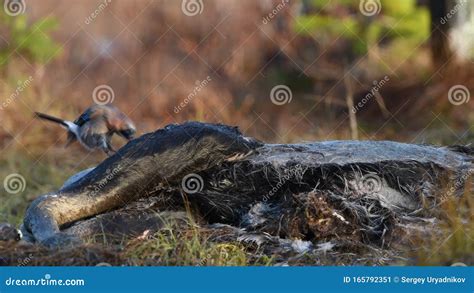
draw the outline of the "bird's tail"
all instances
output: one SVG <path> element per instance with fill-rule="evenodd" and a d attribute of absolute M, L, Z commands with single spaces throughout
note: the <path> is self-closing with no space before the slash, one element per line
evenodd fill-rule
<path fill-rule="evenodd" d="M 57 123 L 67 128 L 68 128 L 68 124 L 65 121 L 65 120 L 51 116 L 47 114 L 36 112 L 35 111 L 36 117 L 47 120 L 52 122 Z"/>

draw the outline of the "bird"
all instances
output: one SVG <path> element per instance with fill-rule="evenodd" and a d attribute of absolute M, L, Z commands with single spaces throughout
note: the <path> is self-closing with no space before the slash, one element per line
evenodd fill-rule
<path fill-rule="evenodd" d="M 66 147 L 77 140 L 88 150 L 102 150 L 109 156 L 116 152 L 111 145 L 111 138 L 115 133 L 128 140 L 133 139 L 136 132 L 136 127 L 130 118 L 113 105 L 107 104 L 105 105 L 94 105 L 88 108 L 74 121 L 65 120 L 43 113 L 35 112 L 36 117 L 45 120 L 56 123 L 67 129 L 68 135 Z"/>

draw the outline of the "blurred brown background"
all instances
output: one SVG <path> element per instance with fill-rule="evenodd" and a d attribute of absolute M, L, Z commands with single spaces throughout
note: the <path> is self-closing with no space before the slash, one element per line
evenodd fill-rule
<path fill-rule="evenodd" d="M 245 134 L 270 142 L 296 142 L 310 140 L 351 139 L 388 139 L 421 143 L 450 144 L 469 143 L 473 136 L 473 102 L 469 100 L 474 79 L 472 59 L 453 50 L 460 32 L 465 34 L 465 43 L 473 35 L 461 30 L 472 18 L 472 4 L 463 4 L 443 25 L 443 20 L 458 1 L 367 1 L 376 3 L 375 13 L 361 1 L 290 1 L 252 0 L 178 1 L 163 0 L 61 1 L 18 1 L 25 9 L 17 16 L 3 15 L 0 22 L 0 48 L 2 64 L 0 68 L 0 138 L 2 175 L 18 173 L 27 179 L 25 197 L 7 198 L 14 203 L 3 208 L 7 218 L 18 213 L 25 201 L 58 186 L 68 176 L 103 159 L 104 154 L 87 152 L 78 145 L 65 149 L 66 132 L 61 128 L 33 119 L 33 112 L 38 111 L 73 120 L 87 107 L 94 103 L 93 92 L 100 85 L 108 85 L 113 91 L 113 102 L 136 122 L 139 133 L 145 133 L 175 122 L 194 120 L 238 125 Z M 288 88 L 281 103 L 272 102 L 271 90 L 283 85 Z M 454 103 L 449 94 L 454 86 L 463 86 Z M 117 146 L 124 142 L 119 139 L 113 143 Z"/>

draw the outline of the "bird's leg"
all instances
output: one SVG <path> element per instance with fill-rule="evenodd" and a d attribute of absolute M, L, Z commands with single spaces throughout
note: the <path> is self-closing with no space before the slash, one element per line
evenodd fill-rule
<path fill-rule="evenodd" d="M 110 156 L 116 153 L 116 150 L 109 144 L 111 143 L 106 143 L 106 145 L 104 149 L 103 149 L 105 153 L 109 156 Z"/>
<path fill-rule="evenodd" d="M 103 148 L 103 150 L 106 154 L 106 155 L 110 157 L 111 156 L 116 152 L 108 148 Z"/>
<path fill-rule="evenodd" d="M 115 149 L 111 146 L 111 135 L 109 134 L 101 137 L 101 142 L 102 150 L 109 156 L 114 155 L 112 154 L 116 153 Z"/>

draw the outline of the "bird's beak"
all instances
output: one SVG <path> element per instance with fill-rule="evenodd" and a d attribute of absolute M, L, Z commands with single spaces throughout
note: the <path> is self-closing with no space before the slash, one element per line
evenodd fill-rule
<path fill-rule="evenodd" d="M 128 131 L 122 131 L 118 133 L 123 137 L 128 140 L 130 140 L 134 139 L 134 131 L 126 130 Z"/>

